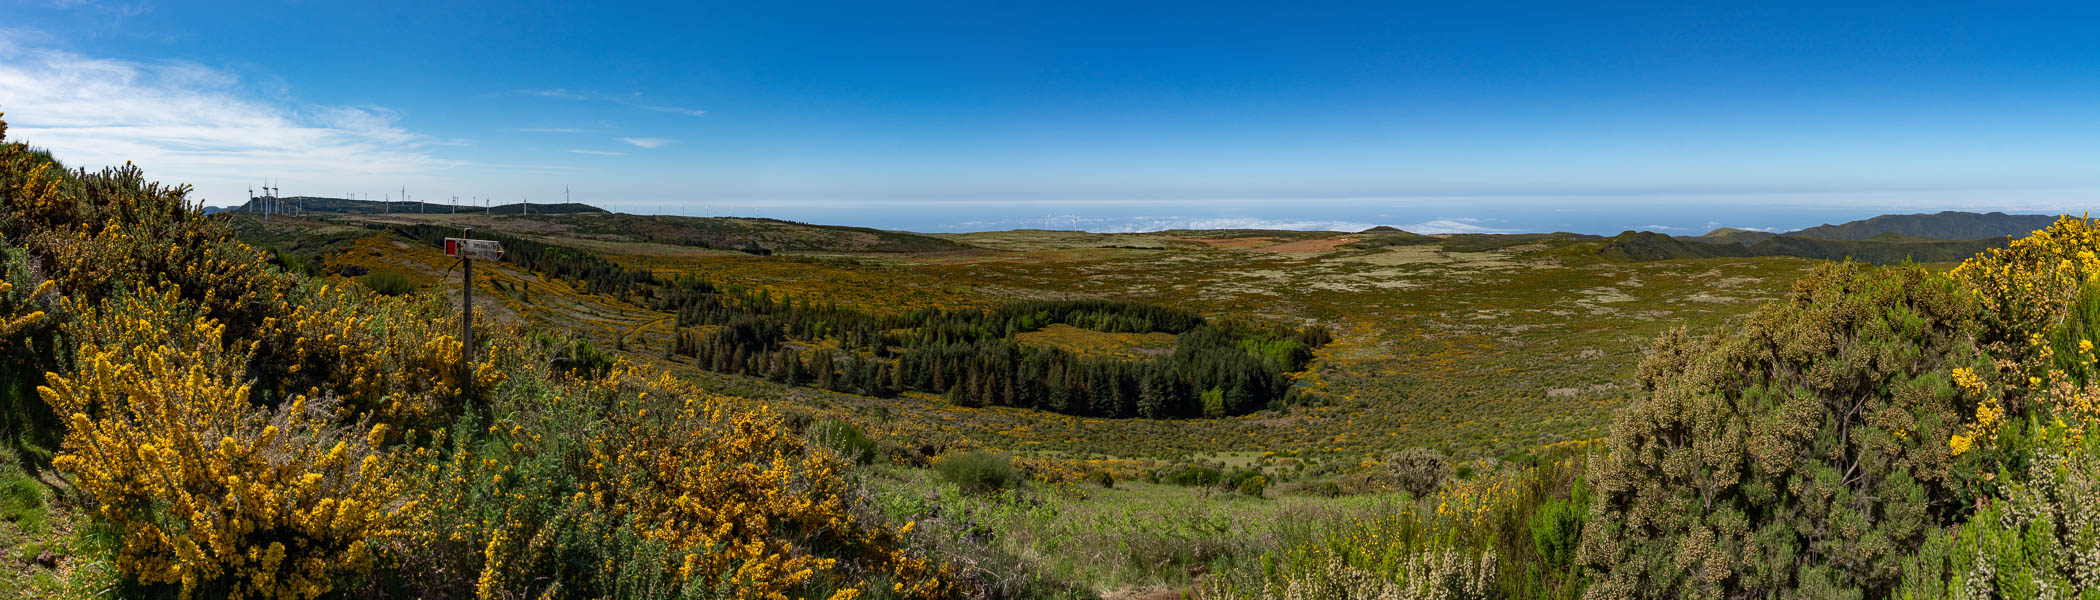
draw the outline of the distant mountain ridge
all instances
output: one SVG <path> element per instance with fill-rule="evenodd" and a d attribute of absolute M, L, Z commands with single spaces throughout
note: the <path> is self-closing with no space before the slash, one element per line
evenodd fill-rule
<path fill-rule="evenodd" d="M 1860 241 L 1891 233 L 1910 237 L 1955 240 L 1978 240 L 2009 237 L 2021 237 L 2048 226 L 2058 218 L 2053 215 L 2011 215 L 2001 212 L 1981 213 L 1944 211 L 1930 214 L 1885 215 L 1834 225 L 1828 224 L 1786 233 L 1791 236 L 1832 240 Z"/>
<path fill-rule="evenodd" d="M 1593 249 L 1598 255 L 1638 262 L 1690 258 L 1785 256 L 1832 260 L 1847 259 L 1876 264 L 1894 264 L 1906 261 L 1929 262 L 1946 262 L 1959 261 L 1989 248 L 2005 247 L 2010 240 L 2004 238 L 1972 240 L 1930 239 L 1890 233 L 1863 240 L 1834 240 L 1791 235 L 1771 235 L 1752 243 L 1735 243 L 1725 236 L 1720 241 L 1699 237 L 1676 237 L 1646 231 L 1629 231 L 1608 239 Z"/>
<path fill-rule="evenodd" d="M 440 214 L 455 213 L 518 214 L 528 212 L 532 214 L 570 214 L 607 213 L 604 209 L 581 203 L 516 203 L 488 206 L 457 205 L 412 201 L 375 201 L 325 197 L 296 196 L 280 198 L 282 210 L 327 214 Z M 263 205 L 265 199 L 257 199 L 241 205 L 216 210 L 211 212 L 251 211 Z"/>
<path fill-rule="evenodd" d="M 1719 228 L 1700 236 L 1670 236 L 1649 232 L 1625 232 L 1593 248 L 1598 255 L 1638 261 L 1717 257 L 1788 256 L 1823 259 L 1848 259 L 1881 264 L 1906 261 L 1947 262 L 1962 260 L 1985 249 L 2005 247 L 2011 238 L 2023 237 L 2056 221 L 2052 215 L 2009 215 L 2001 212 L 1983 213 L 1944 211 L 1930 214 L 1885 215 L 1839 224 L 1829 224 L 1781 234 L 1734 228 Z"/>
<path fill-rule="evenodd" d="M 1716 229 L 1696 238 L 1696 241 L 1708 242 L 1733 243 L 1748 245 L 1763 241 L 1781 235 L 1772 232 L 1724 227 Z"/>

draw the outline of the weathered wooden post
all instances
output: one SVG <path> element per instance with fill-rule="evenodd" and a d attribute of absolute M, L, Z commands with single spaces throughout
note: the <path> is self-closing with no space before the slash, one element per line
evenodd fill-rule
<path fill-rule="evenodd" d="M 471 226 L 462 233 L 468 237 L 444 239 L 444 247 L 447 255 L 461 259 L 463 274 L 463 313 L 461 338 L 463 346 L 460 367 L 468 394 L 473 394 L 474 374 L 471 366 L 473 358 L 473 342 L 472 325 L 473 321 L 472 298 L 473 277 L 472 266 L 474 259 L 499 260 L 503 253 L 500 243 L 492 240 L 471 240 Z"/>
<path fill-rule="evenodd" d="M 461 338 L 463 343 L 462 354 L 462 371 L 466 380 L 466 387 L 471 395 L 474 376 L 471 369 L 473 348 L 472 329 L 473 314 L 472 303 L 473 274 L 472 267 L 473 260 L 471 256 L 462 256 L 463 280 L 463 313 Z M 471 238 L 471 227 L 466 227 L 463 232 L 464 237 Z"/>

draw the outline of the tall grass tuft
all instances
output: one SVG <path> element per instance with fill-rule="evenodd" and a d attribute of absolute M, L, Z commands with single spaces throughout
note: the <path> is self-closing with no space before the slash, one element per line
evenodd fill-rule
<path fill-rule="evenodd" d="M 988 493 L 1016 486 L 1022 479 L 1009 458 L 980 451 L 972 451 L 945 457 L 935 463 L 935 470 L 946 480 L 957 485 L 966 492 L 976 494 Z"/>
<path fill-rule="evenodd" d="M 376 270 L 368 273 L 359 278 L 360 283 L 375 292 L 389 296 L 401 296 L 414 291 L 418 286 L 409 278 L 405 275 L 397 272 L 385 270 Z"/>

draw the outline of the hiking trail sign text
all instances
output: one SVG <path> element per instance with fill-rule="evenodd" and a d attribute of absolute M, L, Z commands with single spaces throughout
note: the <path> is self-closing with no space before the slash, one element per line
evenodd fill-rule
<path fill-rule="evenodd" d="M 501 243 L 493 240 L 481 240 L 458 238 L 447 238 L 443 241 L 446 255 L 463 259 L 500 260 L 503 254 Z"/>

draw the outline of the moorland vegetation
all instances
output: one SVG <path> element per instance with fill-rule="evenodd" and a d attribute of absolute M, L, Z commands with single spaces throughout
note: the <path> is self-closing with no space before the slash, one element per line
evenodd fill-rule
<path fill-rule="evenodd" d="M 1097 300 L 1047 300 L 1008 302 L 990 310 L 918 310 L 876 315 L 812 297 L 777 297 L 766 291 L 684 276 L 669 279 L 626 267 L 583 250 L 500 233 L 482 234 L 506 244 L 507 259 L 538 273 L 575 281 L 580 288 L 675 314 L 676 337 L 663 349 L 665 357 L 685 357 L 705 369 L 879 397 L 910 390 L 945 395 L 960 405 L 1021 407 L 1082 416 L 1164 418 L 1238 416 L 1286 402 L 1293 377 L 1333 335 L 1324 327 L 1289 328 L 1243 320 L 1212 320 L 1183 309 L 1133 302 Z M 1143 360 L 1085 356 L 1064 349 L 1018 343 L 1017 336 L 1060 324 L 1106 333 L 1167 333 L 1177 338 L 1171 351 Z M 428 243 L 441 242 L 451 231 L 431 224 L 390 228 Z M 789 347 L 790 341 L 810 345 L 826 341 L 835 347 L 809 353 Z"/>
<path fill-rule="evenodd" d="M 218 598 L 411 597 L 949 597 L 968 587 L 973 576 L 914 542 L 911 523 L 891 523 L 869 509 L 836 454 L 787 427 L 765 407 L 724 397 L 616 360 L 581 363 L 559 338 L 496 327 L 478 333 L 472 361 L 463 363 L 458 319 L 441 296 L 385 296 L 348 281 L 325 281 L 282 272 L 186 197 L 188 189 L 147 183 L 137 166 L 67 171 L 48 156 L 11 142 L 0 146 L 0 234 L 7 247 L 0 268 L 7 443 L 35 490 L 29 505 L 77 506 L 66 531 L 15 519 L 13 532 L 75 554 L 66 576 L 8 582 L 16 595 Z"/>
<path fill-rule="evenodd" d="M 1086 597 L 1143 587 L 1209 598 L 2082 598 L 2100 594 L 2100 522 L 2095 522 L 2100 412 L 2100 223 L 2073 217 L 1949 268 L 1824 262 L 1777 299 L 1719 328 L 1673 330 L 1649 344 L 1607 435 L 1472 459 L 1427 449 L 1331 456 L 1315 470 L 1294 451 L 1149 462 L 1102 460 L 960 442 L 938 447 L 807 405 L 734 396 L 767 377 L 820 397 L 942 393 L 962 418 L 993 419 L 1015 408 L 1129 417 L 1169 436 L 1192 415 L 1247 425 L 1288 414 L 1329 340 L 1324 329 L 1212 316 L 1154 303 L 1089 300 L 1010 301 L 987 308 L 873 312 L 699 278 L 659 277 L 575 248 L 518 237 L 507 241 L 514 265 L 675 315 L 668 358 L 604 350 L 580 338 L 513 323 L 479 324 L 468 348 L 450 299 L 433 289 L 299 268 L 235 237 L 233 226 L 129 165 L 89 173 L 0 136 L 0 389 L 6 451 L 0 464 L 0 590 L 26 597 L 665 597 L 811 598 Z M 1088 355 L 1021 343 L 1019 336 L 1055 325 L 1105 333 L 1173 333 L 1172 351 L 1141 357 Z"/>

